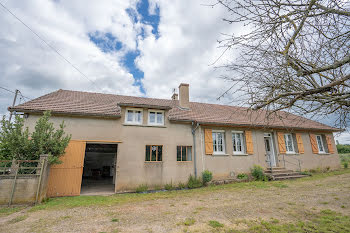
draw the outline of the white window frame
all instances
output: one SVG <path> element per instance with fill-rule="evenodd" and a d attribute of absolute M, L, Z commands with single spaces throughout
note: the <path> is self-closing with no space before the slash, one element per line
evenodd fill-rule
<path fill-rule="evenodd" d="M 164 110 L 160 110 L 150 109 L 148 111 L 148 125 L 157 126 L 164 126 L 165 118 L 165 114 Z M 151 123 L 153 122 L 150 122 L 150 114 L 151 112 L 155 112 L 156 113 L 155 118 L 155 122 Z M 158 123 L 157 120 L 157 113 L 162 113 L 162 123 Z"/>
<path fill-rule="evenodd" d="M 245 138 L 244 131 L 232 131 L 232 142 L 233 146 L 232 144 L 233 154 L 235 155 L 246 154 L 246 147 Z M 241 134 L 241 141 L 242 145 L 241 146 L 242 150 L 240 151 L 234 150 L 234 144 L 233 140 L 234 134 Z M 237 149 L 237 144 L 236 147 Z"/>
<path fill-rule="evenodd" d="M 143 109 L 139 108 L 126 108 L 125 115 L 125 124 L 138 125 L 142 125 L 143 123 Z M 135 118 L 131 121 L 128 121 L 128 111 L 133 111 L 134 117 Z M 141 113 L 141 118 L 140 122 L 136 121 L 135 122 L 136 116 L 135 112 L 137 111 L 140 111 Z"/>
<path fill-rule="evenodd" d="M 225 141 L 225 131 L 223 130 L 212 130 L 212 134 L 215 134 L 222 133 L 223 137 L 223 140 L 222 145 L 223 151 L 215 151 L 214 148 L 215 150 L 214 143 L 214 139 L 213 141 L 213 154 L 216 155 L 222 155 L 226 154 Z"/>
<path fill-rule="evenodd" d="M 296 152 L 295 153 L 295 148 L 294 144 L 293 135 L 290 133 L 286 133 L 288 134 L 284 134 L 285 145 L 286 153 L 287 154 L 295 154 Z M 289 149 L 287 145 L 288 141 L 289 141 L 288 136 L 290 136 L 292 148 L 292 151 L 287 150 Z"/>
<path fill-rule="evenodd" d="M 323 139 L 322 135 L 315 135 L 317 145 L 319 153 L 322 154 L 326 153 L 326 149 L 324 143 L 323 144 Z M 320 141 L 323 149 L 323 151 L 320 150 L 320 147 L 318 139 L 316 138 L 320 137 Z"/>

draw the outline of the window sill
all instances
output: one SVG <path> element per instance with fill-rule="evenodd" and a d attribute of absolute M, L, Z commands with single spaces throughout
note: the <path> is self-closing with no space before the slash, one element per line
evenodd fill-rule
<path fill-rule="evenodd" d="M 319 151 L 318 155 L 332 155 L 329 153 L 323 152 L 325 153 L 321 152 L 321 154 Z"/>
<path fill-rule="evenodd" d="M 229 154 L 222 153 L 220 154 L 214 154 L 211 156 L 219 156 L 217 157 L 224 156 L 229 156 Z"/>
<path fill-rule="evenodd" d="M 299 156 L 301 154 L 299 153 L 287 153 L 284 155 L 291 156 Z"/>
<path fill-rule="evenodd" d="M 145 127 L 149 127 L 162 128 L 166 128 L 166 126 L 162 125 L 149 125 L 135 124 L 130 124 L 124 123 L 123 126 L 132 126 Z"/>
<path fill-rule="evenodd" d="M 234 154 L 236 153 L 232 154 L 232 156 L 248 156 L 248 154 L 241 153 L 239 154 Z"/>
<path fill-rule="evenodd" d="M 163 161 L 144 161 L 145 164 L 158 164 L 163 163 Z"/>

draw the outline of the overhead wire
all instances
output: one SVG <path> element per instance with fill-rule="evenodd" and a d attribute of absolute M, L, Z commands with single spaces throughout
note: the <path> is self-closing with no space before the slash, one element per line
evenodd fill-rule
<path fill-rule="evenodd" d="M 7 11 L 15 18 L 20 22 L 28 29 L 38 38 L 43 42 L 51 49 L 57 54 L 65 61 L 70 65 L 79 73 L 93 84 L 101 88 L 96 82 L 92 80 L 86 75 L 77 67 L 70 61 L 66 58 L 56 49 L 47 42 L 37 33 L 32 29 L 23 21 L 18 17 L 11 11 L 2 3 L 0 1 L 0 5 Z"/>

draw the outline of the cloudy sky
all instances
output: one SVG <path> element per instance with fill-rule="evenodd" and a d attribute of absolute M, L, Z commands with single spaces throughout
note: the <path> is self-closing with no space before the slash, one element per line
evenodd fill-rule
<path fill-rule="evenodd" d="M 176 0 L 172 1 L 150 0 L 124 0 L 110 1 L 58 0 L 54 1 L 42 0 L 15 1 L 11 0 L 0 0 L 6 7 L 82 72 L 80 73 L 57 54 L 0 5 L 0 86 L 13 91 L 18 88 L 25 97 L 34 98 L 58 89 L 65 89 L 162 98 L 171 98 L 173 88 L 177 88 L 181 82 L 189 83 L 191 100 L 197 101 L 226 104 L 229 100 L 216 100 L 229 85 L 219 77 L 222 70 L 216 70 L 211 64 L 223 53 L 218 47 L 217 41 L 222 33 L 238 32 L 245 28 L 237 28 L 222 21 L 227 11 L 219 7 L 207 7 L 213 0 Z M 0 115 L 7 113 L 7 107 L 12 104 L 13 94 L 0 88 Z M 340 142 L 350 142 L 345 134 L 339 137 Z M 17 104 L 26 100 L 19 98 Z M 226 62 L 224 57 L 220 62 Z"/>

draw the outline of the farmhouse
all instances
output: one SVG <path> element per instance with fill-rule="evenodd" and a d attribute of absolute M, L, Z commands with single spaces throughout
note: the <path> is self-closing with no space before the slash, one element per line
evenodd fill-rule
<path fill-rule="evenodd" d="M 52 121 L 57 126 L 64 120 L 67 133 L 72 135 L 72 139 L 62 159 L 63 163 L 51 167 L 48 196 L 72 196 L 99 190 L 118 192 L 133 190 L 140 185 L 146 184 L 150 187 L 160 186 L 170 183 L 186 182 L 190 175 L 200 175 L 203 170 L 210 170 L 216 179 L 234 177 L 239 173 L 248 172 L 255 164 L 267 168 L 295 171 L 316 168 L 336 168 L 340 166 L 339 158 L 335 145 L 333 135 L 338 129 L 305 118 L 281 111 L 270 115 L 265 111 L 254 111 L 241 107 L 193 102 L 189 102 L 189 84 L 180 84 L 178 93 L 167 99 L 158 99 L 63 90 L 53 92 L 9 109 L 10 111 L 23 112 L 26 125 L 31 131 L 43 111 L 50 110 L 52 114 Z M 291 176 L 297 176 L 297 173 L 290 172 Z"/>

